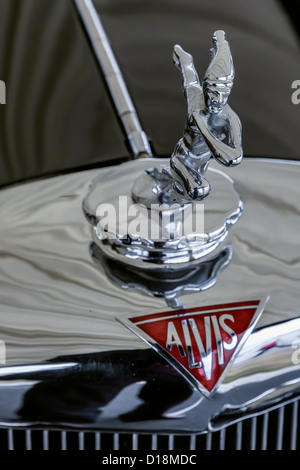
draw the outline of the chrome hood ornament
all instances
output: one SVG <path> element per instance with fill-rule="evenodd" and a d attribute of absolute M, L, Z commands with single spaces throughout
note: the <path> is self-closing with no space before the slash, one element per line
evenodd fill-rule
<path fill-rule="evenodd" d="M 241 139 L 241 124 L 237 114 L 228 106 L 228 99 L 233 86 L 234 74 L 234 67 L 231 53 L 224 31 L 216 31 L 213 36 L 213 46 L 211 50 L 211 61 L 205 74 L 202 86 L 194 66 L 193 58 L 178 45 L 174 47 L 173 59 L 175 64 L 181 71 L 182 81 L 184 94 L 187 100 L 187 121 L 183 136 L 176 145 L 170 160 L 170 170 L 165 168 L 162 172 L 170 178 L 169 201 L 183 203 L 202 200 L 210 194 L 210 184 L 204 176 L 207 170 L 211 157 L 227 167 L 238 165 L 242 160 L 243 154 Z M 148 183 L 153 193 L 157 194 L 157 190 L 161 185 L 162 178 L 157 173 L 152 175 L 153 181 Z M 133 199 L 138 202 L 142 202 L 149 206 L 149 201 L 140 198 L 139 185 L 133 189 Z M 158 200 L 165 200 L 161 193 L 166 193 L 166 178 L 164 178 L 164 187 L 160 189 Z M 149 198 L 153 204 L 153 197 Z"/>
<path fill-rule="evenodd" d="M 198 290 L 210 287 L 216 280 L 218 272 L 229 263 L 231 256 L 231 246 L 220 246 L 226 237 L 230 226 L 236 223 L 242 212 L 242 202 L 234 187 L 233 181 L 218 169 L 208 168 L 210 160 L 214 159 L 228 167 L 239 164 L 243 157 L 241 141 L 241 125 L 238 117 L 227 103 L 233 85 L 234 71 L 230 50 L 224 31 L 217 31 L 213 36 L 213 46 L 211 50 L 211 60 L 201 85 L 193 63 L 193 58 L 178 45 L 174 47 L 174 62 L 181 72 L 184 92 L 187 102 L 187 119 L 183 137 L 177 143 L 170 159 L 152 158 L 137 159 L 112 168 L 91 182 L 90 190 L 83 203 L 85 215 L 93 227 L 93 241 L 91 251 L 92 257 L 103 265 L 105 260 L 112 260 L 134 268 L 132 285 L 144 288 L 142 272 L 146 269 L 155 277 L 146 283 L 152 295 L 171 295 L 178 291 L 178 284 L 170 290 L 170 285 L 157 290 L 157 272 L 166 273 L 169 279 L 171 271 L 177 271 L 180 278 L 188 278 L 187 282 L 180 282 L 180 289 Z M 191 267 L 197 268 L 197 275 L 192 279 L 187 274 Z M 127 288 L 130 281 L 119 280 L 119 284 Z M 114 269 L 113 281 L 116 281 L 115 273 L 121 269 Z M 142 279 L 137 278 L 140 269 Z M 109 213 L 111 205 L 114 209 Z"/>

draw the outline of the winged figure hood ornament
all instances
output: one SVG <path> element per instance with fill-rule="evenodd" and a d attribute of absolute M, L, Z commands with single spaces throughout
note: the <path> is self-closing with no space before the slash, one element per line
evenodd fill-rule
<path fill-rule="evenodd" d="M 176 179 L 174 186 L 177 191 L 184 199 L 201 200 L 210 193 L 210 185 L 203 175 L 206 171 L 211 157 L 215 158 L 218 162 L 227 166 L 233 166 L 240 163 L 243 157 L 243 153 L 241 141 L 241 124 L 237 114 L 228 106 L 228 99 L 233 85 L 234 69 L 230 48 L 223 31 L 216 31 L 213 36 L 213 46 L 211 50 L 211 61 L 205 74 L 202 87 L 195 69 L 192 56 L 183 50 L 180 46 L 176 45 L 174 49 L 174 63 L 181 69 L 184 93 L 187 99 L 188 109 L 187 122 L 183 137 L 177 144 L 171 157 L 172 176 Z"/>
<path fill-rule="evenodd" d="M 90 191 L 84 201 L 84 209 L 88 219 L 95 226 L 92 256 L 96 258 L 110 257 L 135 268 L 135 277 L 138 268 L 167 273 L 179 269 L 188 270 L 201 262 L 199 273 L 205 269 L 212 274 L 204 279 L 191 282 L 192 286 L 210 286 L 214 281 L 219 270 L 229 262 L 231 255 L 230 247 L 221 246 L 227 235 L 230 226 L 236 223 L 242 212 L 242 202 L 234 187 L 233 181 L 225 174 L 209 167 L 210 160 L 214 159 L 227 167 L 239 164 L 243 157 L 241 138 L 241 125 L 238 116 L 228 105 L 228 99 L 233 85 L 234 69 L 230 48 L 223 31 L 216 31 L 213 36 L 213 45 L 210 55 L 210 62 L 201 84 L 194 66 L 193 57 L 178 45 L 174 46 L 173 61 L 181 73 L 183 90 L 187 101 L 187 117 L 183 135 L 177 143 L 169 159 L 155 158 L 137 159 L 112 170 L 101 181 L 96 180 L 92 183 Z M 101 213 L 95 204 L 111 202 L 123 220 L 128 211 L 121 203 L 120 195 L 124 195 L 131 206 L 138 207 L 139 215 L 132 223 L 121 223 L 119 227 L 111 229 L 107 228 L 107 218 L 99 220 Z M 205 200 L 205 227 L 198 224 L 203 212 L 199 211 Z M 155 217 L 157 223 L 154 230 L 155 236 L 147 230 Z M 206 257 L 214 251 L 212 259 Z M 191 228 L 196 222 L 196 231 Z M 205 264 L 208 258 L 209 266 Z"/>

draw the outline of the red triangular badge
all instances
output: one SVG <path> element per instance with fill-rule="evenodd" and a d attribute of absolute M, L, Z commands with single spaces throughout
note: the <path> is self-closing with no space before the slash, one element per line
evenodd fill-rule
<path fill-rule="evenodd" d="M 174 310 L 139 316 L 131 317 L 127 320 L 121 319 L 119 320 L 137 334 L 161 354 L 178 369 L 190 380 L 207 396 L 215 389 L 225 371 L 250 334 L 262 312 L 265 302 L 256 300 L 197 307 L 186 309 Z"/>

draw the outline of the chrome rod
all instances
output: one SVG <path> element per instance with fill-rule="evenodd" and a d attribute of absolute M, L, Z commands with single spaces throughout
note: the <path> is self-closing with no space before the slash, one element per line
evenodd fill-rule
<path fill-rule="evenodd" d="M 133 154 L 136 158 L 144 154 L 144 156 L 152 156 L 151 148 L 147 136 L 142 128 L 121 72 L 98 14 L 91 0 L 73 0 L 80 16 L 88 36 L 91 42 L 95 55 L 103 74 L 118 116 L 121 122 L 130 148 Z"/>

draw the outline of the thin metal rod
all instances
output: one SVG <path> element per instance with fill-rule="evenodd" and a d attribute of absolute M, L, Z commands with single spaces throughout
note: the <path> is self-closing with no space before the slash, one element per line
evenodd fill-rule
<path fill-rule="evenodd" d="M 142 128 L 128 90 L 117 62 L 98 14 L 91 0 L 73 0 L 76 7 L 81 18 L 87 34 L 90 40 L 91 44 L 107 85 L 118 116 L 121 122 L 130 148 L 132 153 L 136 158 L 144 154 L 144 156 L 152 156 L 151 148 L 147 136 Z"/>

